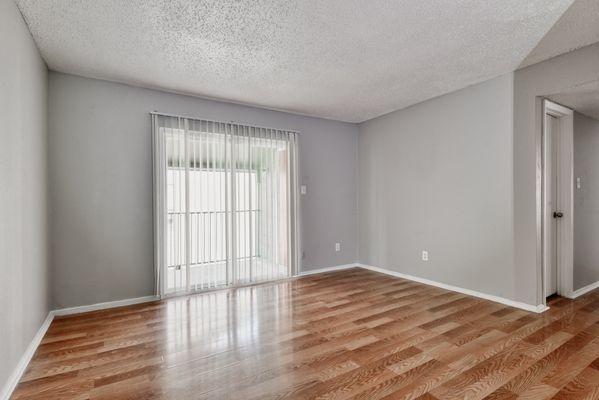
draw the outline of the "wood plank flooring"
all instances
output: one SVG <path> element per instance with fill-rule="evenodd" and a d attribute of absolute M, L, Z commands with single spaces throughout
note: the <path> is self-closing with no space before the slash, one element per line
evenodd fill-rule
<path fill-rule="evenodd" d="M 552 299 L 549 311 L 539 315 L 480 299 L 361 269 L 351 269 L 251 287 L 220 291 L 58 318 L 54 320 L 13 395 L 13 399 L 417 399 L 599 399 L 599 294 L 597 290 L 575 300 Z"/>

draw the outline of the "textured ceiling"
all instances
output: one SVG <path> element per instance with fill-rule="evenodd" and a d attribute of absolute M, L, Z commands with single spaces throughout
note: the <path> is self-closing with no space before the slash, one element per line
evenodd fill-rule
<path fill-rule="evenodd" d="M 599 120 L 599 81 L 597 81 L 578 86 L 561 93 L 548 96 L 551 99 L 561 104 L 588 116 Z"/>
<path fill-rule="evenodd" d="M 516 69 L 574 0 L 321 0 L 289 1 L 263 0 L 16 0 L 50 69 L 86 76 L 345 121 L 360 122 Z"/>
<path fill-rule="evenodd" d="M 549 31 L 522 63 L 522 66 L 527 66 L 576 49 L 588 45 L 599 42 L 599 0 L 576 0 Z"/>

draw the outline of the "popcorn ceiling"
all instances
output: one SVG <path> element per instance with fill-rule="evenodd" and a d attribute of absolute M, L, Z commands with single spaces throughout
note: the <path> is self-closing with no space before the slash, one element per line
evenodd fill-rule
<path fill-rule="evenodd" d="M 346 0 L 215 0 L 209 1 L 187 0 L 16 0 L 18 5 L 49 68 L 57 71 L 309 115 L 354 122 L 360 122 L 514 70 L 525 58 L 574 0 Z"/>
<path fill-rule="evenodd" d="M 584 46 L 599 42 L 599 0 L 576 0 L 559 19 L 526 58 L 523 62 L 521 66 L 527 66 L 567 52 L 572 51 Z"/>

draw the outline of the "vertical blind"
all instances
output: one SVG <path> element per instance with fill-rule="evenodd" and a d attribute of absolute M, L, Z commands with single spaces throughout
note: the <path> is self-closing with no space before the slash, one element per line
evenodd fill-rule
<path fill-rule="evenodd" d="M 160 295 L 271 280 L 294 275 L 298 264 L 297 171 L 298 157 L 297 134 L 289 131 L 212 121 L 152 114 L 154 157 L 155 253 L 156 292 Z"/>

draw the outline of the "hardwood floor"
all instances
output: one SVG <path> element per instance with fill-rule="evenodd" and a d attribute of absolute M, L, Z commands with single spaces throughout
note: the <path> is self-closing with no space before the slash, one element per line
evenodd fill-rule
<path fill-rule="evenodd" d="M 36 354 L 13 395 L 14 399 L 423 399 L 599 399 L 599 290 L 574 300 L 553 299 L 548 312 L 538 315 L 492 302 L 360 269 L 351 269 L 258 286 L 214 292 L 54 319 Z"/>

